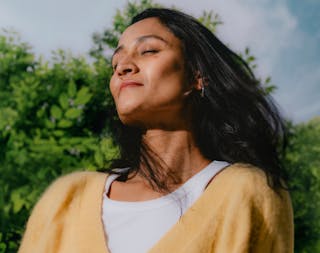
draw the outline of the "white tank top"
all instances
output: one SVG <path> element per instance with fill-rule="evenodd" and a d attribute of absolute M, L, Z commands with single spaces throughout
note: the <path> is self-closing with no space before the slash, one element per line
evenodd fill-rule
<path fill-rule="evenodd" d="M 110 199 L 107 195 L 111 184 L 119 175 L 110 175 L 107 180 L 103 197 L 102 218 L 108 243 L 108 247 L 111 253 L 125 253 L 129 252 L 136 253 L 142 253 L 146 252 L 160 240 L 160 238 L 168 232 L 185 212 L 200 196 L 210 181 L 220 170 L 229 165 L 227 162 L 217 161 L 213 161 L 209 165 L 189 179 L 180 187 L 173 192 L 162 197 L 150 200 L 134 202 L 118 201 Z"/>

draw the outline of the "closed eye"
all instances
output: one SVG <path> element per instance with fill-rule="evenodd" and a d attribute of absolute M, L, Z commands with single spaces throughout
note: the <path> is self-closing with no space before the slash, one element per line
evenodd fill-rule
<path fill-rule="evenodd" d="M 150 50 L 146 50 L 142 51 L 141 55 L 142 53 L 142 55 L 147 54 L 152 54 L 160 52 L 158 51 L 160 50 L 151 49 Z"/>

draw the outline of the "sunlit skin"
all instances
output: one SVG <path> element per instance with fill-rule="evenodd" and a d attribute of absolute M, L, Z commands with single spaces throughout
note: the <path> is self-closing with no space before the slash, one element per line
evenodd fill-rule
<path fill-rule="evenodd" d="M 143 137 L 151 147 L 180 179 L 180 184 L 172 187 L 174 189 L 205 167 L 210 161 L 204 158 L 195 144 L 193 135 L 189 125 L 189 115 L 186 104 L 186 99 L 192 90 L 201 90 L 201 79 L 196 79 L 191 82 L 187 77 L 181 41 L 155 18 L 147 18 L 132 25 L 125 30 L 120 39 L 112 60 L 114 72 L 110 82 L 110 89 L 116 104 L 118 114 L 121 120 L 125 124 L 138 126 L 145 130 Z M 125 182 L 114 181 L 111 186 L 109 197 L 116 200 L 129 201 L 140 201 L 158 198 L 162 194 L 154 191 L 139 174 Z"/>

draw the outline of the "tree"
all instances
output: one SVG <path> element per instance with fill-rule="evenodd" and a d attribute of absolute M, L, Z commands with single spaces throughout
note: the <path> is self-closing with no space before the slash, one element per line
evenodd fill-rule
<path fill-rule="evenodd" d="M 1 208 L 0 215 L 1 220 L 0 227 L 0 252 L 16 252 L 26 220 L 34 203 L 50 182 L 60 175 L 83 168 L 94 170 L 102 167 L 117 154 L 117 149 L 108 133 L 108 112 L 112 115 L 116 114 L 109 101 L 105 99 L 105 86 L 108 82 L 111 70 L 105 66 L 104 62 L 97 61 L 93 67 L 83 58 L 74 58 L 71 54 L 58 50 L 53 56 L 50 63 L 36 60 L 28 45 L 20 41 L 16 34 L 6 33 L 0 36 L 0 86 L 1 90 L 0 115 L 0 204 Z"/>
<path fill-rule="evenodd" d="M 294 209 L 295 233 L 295 246 L 296 252 L 320 252 L 320 168 L 320 116 L 306 123 L 302 123 L 296 126 L 290 125 L 290 135 L 287 154 L 284 160 L 289 178 L 289 187 L 291 190 L 291 196 Z"/>

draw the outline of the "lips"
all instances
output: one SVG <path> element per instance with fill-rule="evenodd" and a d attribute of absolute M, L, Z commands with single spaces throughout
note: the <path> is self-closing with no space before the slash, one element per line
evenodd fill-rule
<path fill-rule="evenodd" d="M 130 87 L 134 87 L 143 86 L 143 84 L 133 81 L 125 81 L 123 82 L 122 82 L 120 86 L 120 90 L 124 89 L 122 88 Z"/>

